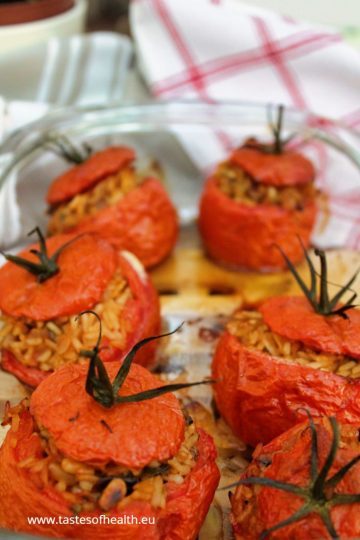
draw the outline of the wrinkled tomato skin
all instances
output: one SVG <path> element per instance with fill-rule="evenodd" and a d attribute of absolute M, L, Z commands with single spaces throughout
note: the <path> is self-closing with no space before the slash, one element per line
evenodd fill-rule
<path fill-rule="evenodd" d="M 103 349 L 100 355 L 104 361 L 118 361 L 134 345 L 143 338 L 159 334 L 161 324 L 159 298 L 149 276 L 132 254 L 125 252 L 120 252 L 117 259 L 117 266 L 126 280 L 132 292 L 132 297 L 126 301 L 122 315 L 122 323 L 127 332 L 127 340 L 123 350 L 112 347 L 108 340 L 103 340 Z M 6 350 L 1 350 L 1 366 L 3 370 L 12 374 L 22 382 L 31 387 L 36 387 L 51 373 L 32 367 L 28 367 L 21 363 L 13 354 Z M 155 341 L 144 346 L 136 355 L 134 361 L 145 366 L 152 366 L 155 357 L 157 342 Z M 91 305 L 87 309 L 95 307 Z"/>
<path fill-rule="evenodd" d="M 198 430 L 200 437 L 198 446 L 199 456 L 195 466 L 184 483 L 179 486 L 169 482 L 167 493 L 167 504 L 165 509 L 160 516 L 159 524 L 161 540 L 195 540 L 213 499 L 220 479 L 220 474 L 215 462 L 217 453 L 212 438 L 199 428 Z"/>
<path fill-rule="evenodd" d="M 135 469 L 142 468 L 153 461 L 165 461 L 177 454 L 184 438 L 185 423 L 180 404 L 173 393 L 167 393 L 162 396 L 136 403 L 126 403 L 106 409 L 85 392 L 88 365 L 70 364 L 61 368 L 48 377 L 34 392 L 31 397 L 30 410 L 37 423 L 46 429 L 56 444 L 58 450 L 67 456 L 77 461 L 100 464 L 115 463 L 127 469 Z M 160 379 L 140 365 L 132 364 L 129 373 L 120 390 L 121 396 L 132 395 L 162 386 Z M 106 368 L 109 378 L 113 382 L 120 367 L 118 363 L 108 362 Z M 111 430 L 104 428 L 101 421 L 104 417 Z"/>
<path fill-rule="evenodd" d="M 37 368 L 26 366 L 19 361 L 11 352 L 5 349 L 1 349 L 1 366 L 2 370 L 6 371 L 14 376 L 21 382 L 31 387 L 35 388 L 48 376 L 49 372 L 44 371 Z"/>
<path fill-rule="evenodd" d="M 218 382 L 214 387 L 215 399 L 218 409 L 235 434 L 248 444 L 254 446 L 260 442 L 266 443 L 306 417 L 305 408 L 315 417 L 321 415 L 333 415 L 342 421 L 353 422 L 360 421 L 360 383 L 332 373 L 282 361 L 262 352 L 256 351 L 242 345 L 239 340 L 228 332 L 225 332 L 220 339 L 214 356 L 212 368 L 213 378 Z"/>
<path fill-rule="evenodd" d="M 60 538 L 65 537 L 89 540 L 107 539 L 116 540 L 195 540 L 213 497 L 219 480 L 219 472 L 215 462 L 216 452 L 212 439 L 199 429 L 200 436 L 198 445 L 199 459 L 183 484 L 177 485 L 171 482 L 167 484 L 167 500 L 165 509 L 153 509 L 148 502 L 132 502 L 120 511 L 113 510 L 106 515 L 110 517 L 134 516 L 133 521 L 138 520 L 138 524 L 106 524 L 60 525 L 28 524 L 27 516 L 42 517 L 75 516 L 59 492 L 50 487 L 40 490 L 31 480 L 27 472 L 17 466 L 17 462 L 33 454 L 39 446 L 39 441 L 32 434 L 32 417 L 28 414 L 21 418 L 20 426 L 17 432 L 10 431 L 0 451 L 0 526 L 12 530 Z M 90 513 L 80 513 L 82 517 L 98 517 L 104 511 L 95 511 Z M 155 521 L 155 524 L 140 524 L 142 517 L 147 517 Z"/>
<path fill-rule="evenodd" d="M 360 310 L 356 309 L 347 310 L 346 319 L 338 315 L 324 316 L 315 312 L 308 300 L 304 297 L 298 296 L 277 296 L 267 299 L 258 309 L 262 313 L 264 321 L 272 331 L 291 341 L 299 341 L 309 348 L 331 354 L 350 356 L 360 360 Z"/>
<path fill-rule="evenodd" d="M 58 235 L 46 240 L 46 246 L 50 257 L 59 249 L 68 244 L 63 250 L 57 260 L 59 271 L 50 278 L 40 283 L 35 275 L 12 262 L 8 262 L 0 268 L 0 309 L 4 314 L 14 318 L 24 317 L 34 321 L 44 321 L 51 320 L 61 317 L 66 317 L 90 308 L 100 300 L 104 291 L 115 272 L 117 263 L 117 253 L 111 245 L 102 239 L 89 234 L 85 234 L 75 239 L 68 235 Z M 34 244 L 17 254 L 22 258 L 38 263 L 38 258 L 30 251 L 34 249 L 39 250 L 39 244 Z"/>
<path fill-rule="evenodd" d="M 314 201 L 308 202 L 302 211 L 290 211 L 274 205 L 261 204 L 254 206 L 250 206 L 231 199 L 220 190 L 213 176 L 206 183 L 201 199 L 200 205 L 199 226 L 205 247 L 210 257 L 219 263 L 232 268 L 245 268 L 251 270 L 262 270 L 266 271 L 286 269 L 286 262 L 276 246 L 281 246 L 291 260 L 295 264 L 303 259 L 304 255 L 302 247 L 299 241 L 300 236 L 305 247 L 309 246 L 310 236 L 316 219 L 316 206 Z"/>
<path fill-rule="evenodd" d="M 247 478 L 251 476 L 259 476 L 259 464 L 263 461 L 270 464 L 265 469 L 264 476 L 281 481 L 289 482 L 301 486 L 308 486 L 310 482 L 309 474 L 310 450 L 310 432 L 308 422 L 298 424 L 265 446 L 259 445 L 254 451 L 253 460 L 241 478 Z M 258 540 L 263 531 L 287 518 L 303 505 L 304 499 L 290 493 L 272 488 L 256 488 L 256 502 L 246 504 L 247 515 L 243 514 L 243 488 L 238 487 L 231 499 L 232 512 L 231 519 L 236 540 Z M 319 516 L 315 514 L 311 514 L 304 519 L 296 523 L 278 530 L 267 537 L 271 540 L 332 540 Z M 331 517 L 336 530 L 342 540 L 353 540 L 360 537 L 360 504 L 335 506 L 331 510 Z M 319 463 L 322 467 L 329 450 L 332 437 L 329 428 L 325 426 L 325 418 L 317 424 L 319 456 Z M 339 486 L 339 493 L 360 493 L 360 467 L 358 463 L 345 476 Z M 330 471 L 328 478 L 357 455 L 358 449 L 343 446 L 337 454 L 333 467 Z M 345 426 L 357 438 L 358 424 Z"/>
<path fill-rule="evenodd" d="M 152 178 L 148 178 L 142 184 L 125 195 L 119 202 L 83 219 L 78 225 L 66 232 L 75 233 L 89 232 L 99 235 L 107 240 L 118 249 L 128 250 L 135 254 L 147 268 L 155 266 L 168 256 L 176 243 L 178 232 L 178 221 L 176 211 L 168 195 L 159 180 Z"/>
<path fill-rule="evenodd" d="M 76 195 L 85 191 L 93 187 L 103 179 L 116 173 L 133 162 L 135 158 L 135 153 L 132 149 L 125 147 L 109 147 L 92 155 L 84 162 L 71 168 L 54 180 L 49 189 L 47 196 L 47 202 L 51 205 L 56 205 L 68 201 Z"/>
<path fill-rule="evenodd" d="M 268 154 L 253 148 L 243 148 L 236 149 L 230 157 L 230 162 L 244 171 L 257 182 L 278 187 L 291 186 L 295 186 L 305 184 L 313 180 L 315 176 L 315 171 L 311 162 L 303 155 L 293 152 L 284 152 L 281 154 Z"/>

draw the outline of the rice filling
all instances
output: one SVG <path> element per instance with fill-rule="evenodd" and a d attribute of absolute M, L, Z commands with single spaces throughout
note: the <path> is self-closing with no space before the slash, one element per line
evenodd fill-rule
<path fill-rule="evenodd" d="M 98 323 L 92 314 L 85 314 L 79 319 L 77 314 L 69 317 L 62 317 L 49 321 L 34 321 L 24 318 L 17 319 L 3 314 L 0 318 L 0 349 L 8 351 L 14 355 L 17 360 L 26 366 L 33 367 L 46 371 L 54 370 L 65 364 L 79 361 L 79 354 L 82 349 L 91 349 L 96 342 L 98 335 Z M 109 341 L 114 348 L 124 349 L 127 333 L 131 331 L 130 322 L 121 317 L 126 302 L 132 298 L 132 292 L 128 284 L 119 271 L 117 271 L 105 290 L 99 303 L 92 308 L 102 318 L 102 331 L 104 341 Z"/>
<path fill-rule="evenodd" d="M 40 439 L 42 450 L 42 456 L 29 456 L 18 463 L 18 467 L 28 472 L 39 489 L 51 486 L 61 493 L 74 512 L 91 511 L 97 509 L 108 511 L 114 508 L 121 509 L 132 501 L 138 500 L 147 501 L 155 508 L 164 508 L 166 503 L 166 483 L 171 482 L 181 484 L 194 467 L 198 457 L 197 445 L 199 437 L 194 423 L 188 414 L 184 413 L 186 421 L 185 435 L 184 440 L 177 454 L 166 462 L 153 461 L 144 468 L 137 470 L 130 470 L 113 463 L 103 465 L 78 462 L 63 455 L 58 451 L 54 442 L 47 432 L 36 424 L 34 419 L 34 431 Z M 29 408 L 25 399 L 21 404 L 7 410 L 2 425 L 11 424 L 13 432 L 17 430 L 20 420 L 20 415 Z"/>
<path fill-rule="evenodd" d="M 107 177 L 85 192 L 77 195 L 69 201 L 56 207 L 51 210 L 51 216 L 48 227 L 48 234 L 53 235 L 74 227 L 86 217 L 91 216 L 104 208 L 114 205 L 128 193 L 138 186 L 141 180 L 132 167 L 128 167 L 120 170 L 117 174 Z"/>
<path fill-rule="evenodd" d="M 260 204 L 267 204 L 279 206 L 287 210 L 295 211 L 299 211 L 303 210 L 306 204 L 314 199 L 316 195 L 316 191 L 312 181 L 302 185 L 296 186 L 291 186 L 277 187 L 260 183 L 247 174 L 244 170 L 228 162 L 220 164 L 215 174 L 215 178 L 218 186 L 221 191 L 230 198 L 237 202 L 252 206 Z"/>
<path fill-rule="evenodd" d="M 269 354 L 283 360 L 295 363 L 315 369 L 325 370 L 345 377 L 356 378 L 360 377 L 360 363 L 354 358 L 342 355 L 330 354 L 314 350 L 305 346 L 300 341 L 290 341 L 271 331 L 270 327 L 264 322 L 261 312 L 255 311 L 241 311 L 237 312 L 227 326 L 228 331 L 239 339 L 243 345 L 261 352 Z"/>

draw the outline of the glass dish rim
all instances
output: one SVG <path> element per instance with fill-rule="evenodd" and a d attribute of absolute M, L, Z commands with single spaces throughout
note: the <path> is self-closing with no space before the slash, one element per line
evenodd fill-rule
<path fill-rule="evenodd" d="M 210 103 L 194 100 L 147 102 L 139 104 L 128 103 L 122 104 L 80 106 L 51 108 L 46 114 L 13 131 L 5 138 L 0 146 L 0 156 L 8 155 L 9 159 L 0 174 L 0 189 L 13 169 L 20 165 L 20 169 L 35 158 L 39 150 L 44 147 L 45 138 L 61 134 L 77 136 L 83 130 L 98 127 L 129 128 L 134 132 L 142 130 L 152 132 L 156 129 L 162 129 L 180 127 L 219 127 L 219 120 L 221 127 L 235 127 L 250 118 L 252 122 L 265 125 L 269 110 L 273 110 L 280 104 L 242 101 L 226 101 Z M 346 155 L 360 171 L 360 133 L 339 121 L 330 119 L 307 110 L 293 107 L 285 107 L 284 124 L 290 128 L 294 126 L 303 126 L 303 131 L 298 134 L 305 139 L 314 138 L 328 144 Z M 356 142 L 356 148 L 343 140 L 339 135 L 329 131 L 329 127 L 334 131 L 342 131 L 352 136 Z"/>

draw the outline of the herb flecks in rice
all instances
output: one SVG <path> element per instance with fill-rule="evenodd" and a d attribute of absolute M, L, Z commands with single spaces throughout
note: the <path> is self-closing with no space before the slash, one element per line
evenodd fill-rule
<path fill-rule="evenodd" d="M 59 233 L 74 227 L 85 218 L 93 215 L 104 208 L 117 204 L 124 196 L 135 188 L 140 183 L 141 179 L 132 167 L 128 167 L 123 169 L 116 174 L 104 179 L 87 191 L 79 194 L 69 201 L 52 210 L 47 232 L 51 235 Z"/>
<path fill-rule="evenodd" d="M 255 310 L 253 311 L 241 311 L 237 312 L 227 326 L 228 331 L 239 339 L 245 346 L 271 355 L 282 360 L 299 364 L 310 368 L 328 371 L 344 377 L 356 378 L 360 378 L 360 363 L 354 358 L 342 355 L 329 354 L 315 350 L 305 346 L 300 341 L 290 341 L 273 332 L 264 321 L 261 313 Z"/>
<path fill-rule="evenodd" d="M 254 206 L 260 204 L 265 204 L 278 206 L 286 210 L 295 211 L 299 211 L 303 210 L 306 204 L 314 199 L 316 195 L 316 190 L 312 181 L 303 185 L 278 187 L 263 184 L 254 180 L 240 168 L 228 162 L 220 164 L 215 174 L 216 181 L 219 188 L 223 193 L 233 200 L 250 206 Z"/>
<path fill-rule="evenodd" d="M 39 489 L 51 486 L 61 493 L 72 509 L 76 513 L 99 509 L 103 511 L 108 511 L 114 508 L 122 509 L 131 502 L 136 500 L 149 502 L 153 508 L 164 508 L 166 503 L 166 484 L 170 482 L 178 484 L 182 484 L 195 465 L 198 457 L 197 444 L 199 439 L 194 422 L 186 424 L 184 440 L 177 454 L 166 462 L 153 461 L 144 468 L 137 470 L 130 470 L 113 463 L 103 465 L 78 462 L 63 455 L 58 449 L 46 430 L 39 428 L 34 422 L 34 431 L 40 439 L 42 450 L 42 457 L 30 456 L 19 462 L 18 466 L 29 474 Z M 21 413 L 27 410 L 28 406 L 27 401 L 22 404 L 7 410 L 3 424 L 11 424 L 13 431 L 19 424 Z"/>
<path fill-rule="evenodd" d="M 26 319 L 17 319 L 4 315 L 0 316 L 0 348 L 11 352 L 20 362 L 26 366 L 39 368 L 44 371 L 54 370 L 65 364 L 79 361 L 79 354 L 82 349 L 91 348 L 98 335 L 98 325 L 92 314 L 86 314 L 77 321 L 77 314 L 70 317 L 63 317 L 50 321 L 33 321 Z M 121 349 L 124 347 L 128 330 L 126 319 L 122 320 L 121 316 L 125 302 L 133 296 L 126 281 L 118 271 L 109 283 L 100 302 L 92 309 L 101 316 L 103 328 L 103 336 L 113 347 Z"/>

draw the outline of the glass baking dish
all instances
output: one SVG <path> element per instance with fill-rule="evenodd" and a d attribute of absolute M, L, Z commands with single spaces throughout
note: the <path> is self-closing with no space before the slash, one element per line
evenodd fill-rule
<path fill-rule="evenodd" d="M 146 168 L 150 162 L 155 161 L 160 165 L 168 189 L 177 207 L 183 225 L 194 222 L 197 215 L 197 204 L 203 178 L 219 160 L 223 159 L 231 148 L 238 146 L 249 135 L 269 140 L 270 132 L 268 125 L 269 116 L 276 114 L 276 106 L 240 103 L 208 104 L 188 102 L 115 107 L 58 108 L 38 120 L 11 134 L 0 147 L 0 154 L 8 154 L 9 160 L 0 175 L 0 191 L 14 171 L 18 175 L 16 197 L 20 212 L 20 228 L 13 244 L 23 241 L 28 230 L 36 224 L 43 226 L 46 220 L 44 197 L 49 182 L 69 165 L 47 149 L 48 142 L 64 134 L 74 141 L 86 141 L 95 148 L 116 144 L 128 144 L 137 150 L 139 167 Z M 325 192 L 330 190 L 344 197 L 358 187 L 360 164 L 360 135 L 336 123 L 331 122 L 302 111 L 287 108 L 284 119 L 284 134 L 298 134 L 296 139 L 304 152 L 309 154 L 320 170 L 319 183 Z M 314 235 L 317 244 L 329 246 L 328 236 L 319 232 Z M 335 234 L 331 245 L 340 246 L 341 242 Z M 357 212 L 358 208 L 349 208 L 349 212 Z M 342 182 L 337 181 L 341 173 Z"/>
<path fill-rule="evenodd" d="M 138 155 L 138 166 L 143 169 L 154 166 L 154 161 L 178 210 L 182 229 L 176 255 L 154 271 L 153 278 L 161 296 L 163 320 L 172 328 L 184 319 L 189 322 L 183 334 L 173 338 L 162 355 L 167 361 L 162 368 L 171 381 L 184 368 L 192 380 L 207 376 L 214 346 L 222 324 L 222 317 L 231 311 L 245 297 L 248 285 L 252 300 L 260 294 L 275 294 L 288 286 L 289 277 L 285 275 L 257 277 L 226 272 L 210 265 L 203 256 L 196 227 L 198 200 L 204 179 L 218 161 L 250 135 L 269 140 L 271 134 L 268 126 L 269 114 L 275 114 L 275 107 L 242 103 L 212 104 L 188 103 L 182 102 L 120 107 L 103 107 L 56 109 L 40 119 L 15 132 L 3 142 L 0 151 L 8 159 L 0 177 L 0 194 L 13 181 L 20 221 L 17 233 L 9 245 L 15 249 L 28 240 L 25 234 L 36 225 L 45 227 L 47 218 L 44 197 L 51 179 L 70 166 L 47 148 L 50 142 L 63 134 L 76 143 L 87 142 L 96 149 L 115 144 L 125 144 L 135 148 Z M 302 111 L 287 109 L 284 121 L 284 134 L 298 133 L 295 143 L 313 159 L 319 170 L 318 185 L 330 196 L 322 215 L 337 210 L 336 194 L 346 199 L 347 193 L 353 199 L 352 195 L 359 185 L 360 163 L 360 136 L 340 124 L 332 123 Z M 230 539 L 226 491 L 211 508 L 210 520 L 199 536 L 200 540 L 208 540 L 209 529 L 213 538 Z M 339 226 L 335 224 L 326 232 L 319 226 L 314 235 L 314 242 L 319 245 L 343 247 Z M 208 406 L 212 395 L 207 391 L 203 394 L 197 389 L 189 396 Z M 214 520 L 219 525 L 218 511 L 224 516 L 219 537 L 211 527 Z M 360 214 L 355 199 L 353 204 L 349 203 L 346 212 L 350 217 Z M 0 538 L 30 538 L 0 531 Z M 204 331 L 207 336 L 216 336 L 213 340 L 202 342 L 199 337 Z M 234 478 L 224 480 L 225 486 L 235 481 L 240 470 L 236 470 Z M 187 257 L 191 259 L 188 267 L 180 265 Z"/>

